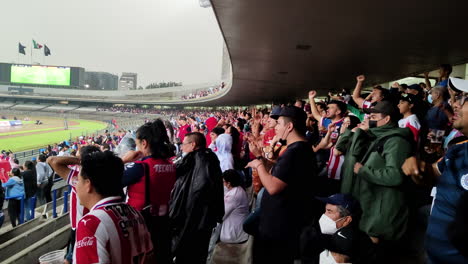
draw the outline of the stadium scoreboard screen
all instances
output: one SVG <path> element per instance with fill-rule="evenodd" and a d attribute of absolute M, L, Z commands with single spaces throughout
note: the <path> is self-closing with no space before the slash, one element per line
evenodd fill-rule
<path fill-rule="evenodd" d="M 35 84 L 52 85 L 69 86 L 71 77 L 71 67 L 52 66 L 30 65 L 26 65 L 12 64 L 11 69 L 10 82 L 12 83 Z"/>

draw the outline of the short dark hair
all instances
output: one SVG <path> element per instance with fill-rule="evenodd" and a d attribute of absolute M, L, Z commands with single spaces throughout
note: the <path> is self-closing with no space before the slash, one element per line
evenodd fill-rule
<path fill-rule="evenodd" d="M 441 64 L 440 67 L 442 69 L 448 73 L 449 76 L 451 74 L 453 69 L 451 65 L 449 64 Z"/>
<path fill-rule="evenodd" d="M 283 116 L 279 116 L 282 117 L 285 121 L 287 123 L 293 123 L 294 130 L 299 134 L 301 135 L 305 135 L 306 131 L 307 131 L 306 122 L 297 122 L 299 121 L 291 117 Z"/>
<path fill-rule="evenodd" d="M 244 119 L 240 118 L 238 118 L 237 121 L 237 125 L 241 131 L 244 130 L 244 125 L 245 127 L 246 121 Z"/>
<path fill-rule="evenodd" d="M 82 147 L 79 151 L 80 157 L 82 157 L 95 152 L 101 152 L 101 150 L 97 147 L 93 145 L 89 145 Z"/>
<path fill-rule="evenodd" d="M 225 132 L 225 130 L 221 127 L 216 127 L 214 128 L 213 128 L 211 132 L 216 134 L 217 135 L 224 134 Z"/>
<path fill-rule="evenodd" d="M 40 156 L 39 154 L 38 160 L 41 162 L 45 162 L 46 160 L 46 156 L 42 154 Z"/>
<path fill-rule="evenodd" d="M 242 184 L 242 180 L 241 177 L 238 172 L 232 169 L 230 169 L 223 172 L 222 176 L 224 180 L 224 181 L 229 182 L 232 187 L 236 187 L 241 185 Z"/>
<path fill-rule="evenodd" d="M 25 161 L 25 165 L 24 163 L 26 169 L 29 170 L 34 170 L 35 168 L 35 166 L 33 162 L 28 160 L 29 161 Z"/>
<path fill-rule="evenodd" d="M 198 148 L 206 148 L 206 140 L 205 136 L 201 133 L 197 132 L 192 132 L 185 135 L 185 137 L 189 137 L 192 142 L 195 142 L 195 146 Z"/>
<path fill-rule="evenodd" d="M 338 105 L 337 106 L 341 112 L 340 116 L 342 117 L 346 115 L 347 111 L 347 107 L 346 103 L 345 103 L 341 101 L 335 100 L 333 100 L 329 102 L 329 105 L 332 104 Z"/>
<path fill-rule="evenodd" d="M 326 103 L 322 102 L 318 102 L 317 104 L 316 102 L 316 105 L 321 107 L 323 109 L 327 109 L 327 107 Z"/>
<path fill-rule="evenodd" d="M 102 152 L 93 152 L 81 157 L 81 176 L 86 179 L 89 179 L 96 192 L 105 197 L 116 196 L 120 196 L 123 194 L 122 185 L 122 180 L 124 169 L 124 165 L 121 159 L 112 152 L 108 151 Z"/>
<path fill-rule="evenodd" d="M 383 88 L 383 87 L 379 85 L 380 86 L 375 86 L 372 88 L 380 91 L 381 91 L 381 96 L 384 98 L 388 98 L 389 92 L 386 88 Z"/>

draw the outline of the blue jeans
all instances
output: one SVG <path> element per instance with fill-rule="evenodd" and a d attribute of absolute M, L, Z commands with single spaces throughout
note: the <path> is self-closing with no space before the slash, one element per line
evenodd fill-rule
<path fill-rule="evenodd" d="M 31 205 L 31 203 L 33 199 L 32 197 L 29 198 L 24 200 L 24 210 L 25 221 L 27 221 L 31 220 L 32 212 L 32 210 L 35 210 L 35 204 L 33 205 Z"/>
<path fill-rule="evenodd" d="M 2 215 L 0 217 L 0 229 L 2 227 L 4 220 L 4 216 L 2 212 Z"/>

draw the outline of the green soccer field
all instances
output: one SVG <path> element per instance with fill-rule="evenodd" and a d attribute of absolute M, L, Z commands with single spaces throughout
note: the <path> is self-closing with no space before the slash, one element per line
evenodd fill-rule
<path fill-rule="evenodd" d="M 65 140 L 74 139 L 79 136 L 84 135 L 91 135 L 102 130 L 107 128 L 107 124 L 103 122 L 86 120 L 69 120 L 69 123 L 73 123 L 73 125 L 69 125 L 69 130 L 63 130 L 63 126 L 54 126 L 35 129 L 29 129 L 10 132 L 4 132 L 0 133 L 0 149 L 5 150 L 11 150 L 15 152 L 45 147 L 50 144 L 58 143 Z"/>

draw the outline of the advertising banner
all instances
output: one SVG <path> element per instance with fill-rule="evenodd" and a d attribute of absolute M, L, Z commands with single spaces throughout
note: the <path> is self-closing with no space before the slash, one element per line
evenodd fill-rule
<path fill-rule="evenodd" d="M 9 121 L 0 121 L 0 127 L 10 127 L 11 125 Z"/>

